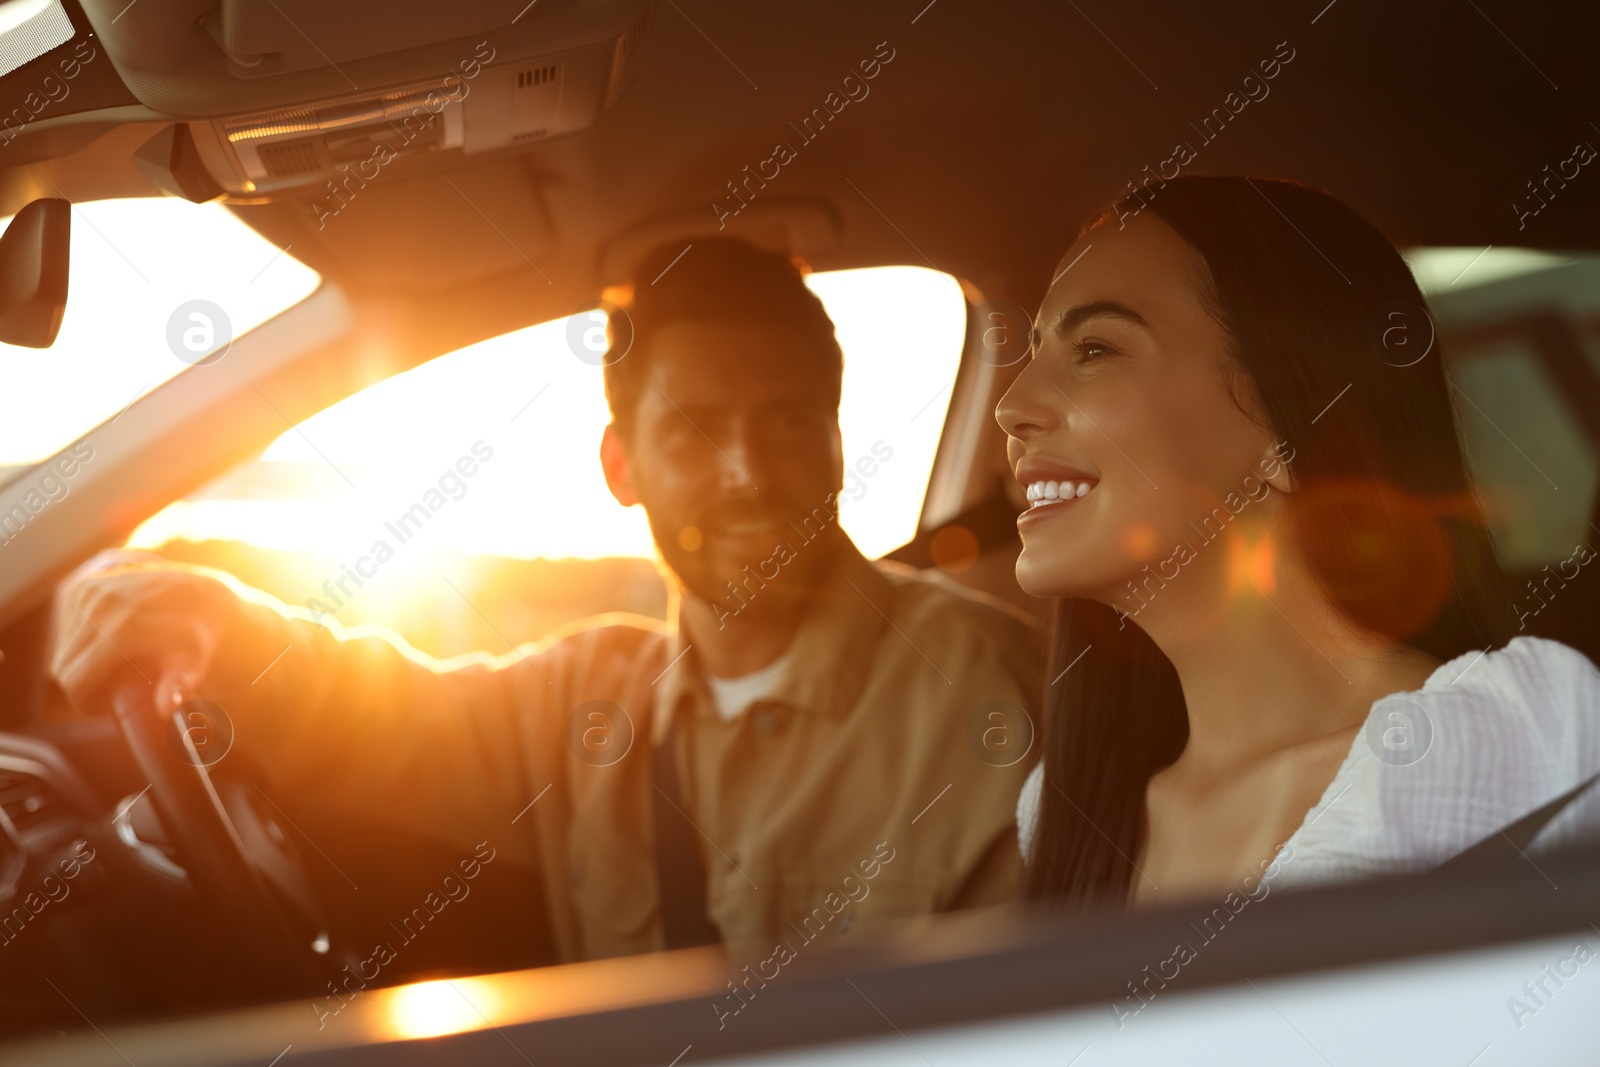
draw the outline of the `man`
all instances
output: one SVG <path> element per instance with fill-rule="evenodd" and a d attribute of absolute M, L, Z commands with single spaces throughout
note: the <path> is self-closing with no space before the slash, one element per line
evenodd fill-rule
<path fill-rule="evenodd" d="M 1012 813 L 1027 762 L 1003 753 L 1027 739 L 993 737 L 1005 707 L 1034 708 L 1039 677 L 1036 635 L 1018 615 L 938 580 L 866 562 L 837 524 L 843 464 L 837 415 L 843 361 L 831 322 L 792 261 L 721 239 L 647 256 L 613 326 L 604 379 L 613 419 L 600 445 L 606 479 L 619 502 L 644 507 L 656 543 L 679 588 L 676 626 L 610 615 L 505 656 L 434 661 L 386 632 L 344 630 L 208 570 L 150 562 L 93 569 L 69 585 L 53 669 L 78 707 L 94 706 L 130 660 L 147 664 L 162 708 L 196 696 L 221 705 L 286 806 L 377 819 L 467 851 L 486 838 L 509 862 L 538 868 L 561 958 L 590 959 L 713 940 L 814 939 L 917 914 L 1012 899 L 1020 876 Z"/>

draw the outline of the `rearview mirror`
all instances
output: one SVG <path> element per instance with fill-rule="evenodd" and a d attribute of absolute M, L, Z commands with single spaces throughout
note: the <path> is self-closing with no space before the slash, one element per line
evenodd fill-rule
<path fill-rule="evenodd" d="M 67 299 L 71 205 L 66 199 L 49 198 L 32 201 L 16 213 L 0 238 L 0 343 L 36 348 L 48 348 L 54 343 L 63 318 Z"/>

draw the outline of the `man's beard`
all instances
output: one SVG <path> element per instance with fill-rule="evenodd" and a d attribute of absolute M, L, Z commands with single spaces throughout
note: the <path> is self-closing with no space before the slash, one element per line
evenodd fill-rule
<path fill-rule="evenodd" d="M 686 516 L 665 518 L 645 509 L 653 537 L 669 567 L 690 594 L 713 605 L 722 605 L 727 611 L 757 614 L 806 598 L 830 568 L 843 538 L 834 509 L 819 502 L 803 504 L 788 497 L 744 497 L 716 499 Z M 717 538 L 724 535 L 756 536 L 772 543 L 731 556 L 714 548 Z M 693 544 L 698 535 L 699 546 L 690 550 L 684 543 Z"/>

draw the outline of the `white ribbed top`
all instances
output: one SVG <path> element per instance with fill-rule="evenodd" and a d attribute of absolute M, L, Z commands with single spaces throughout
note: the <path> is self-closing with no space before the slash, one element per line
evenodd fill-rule
<path fill-rule="evenodd" d="M 1440 666 L 1419 690 L 1393 693 L 1374 702 L 1361 732 L 1324 794 L 1282 850 L 1277 888 L 1429 869 L 1600 772 L 1600 672 L 1582 653 L 1555 641 L 1520 636 L 1498 651 L 1466 654 Z M 1578 798 L 1539 834 L 1529 852 L 1600 834 L 1600 784 Z M 1026 859 L 1037 822 L 1044 775 L 1042 762 L 1026 779 L 1017 804 L 1019 843 Z"/>

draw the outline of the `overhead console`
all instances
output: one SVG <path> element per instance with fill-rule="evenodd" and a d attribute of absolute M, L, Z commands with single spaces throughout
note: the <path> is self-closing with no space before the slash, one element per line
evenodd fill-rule
<path fill-rule="evenodd" d="M 334 183 L 371 181 L 391 166 L 403 171 L 437 153 L 472 154 L 526 144 L 590 128 L 624 89 L 654 0 L 537 0 L 521 8 L 514 2 L 403 0 L 363 3 L 310 0 L 181 0 L 129 5 L 126 0 L 81 0 L 83 10 L 129 91 L 153 112 L 190 121 L 164 129 L 135 156 L 157 185 L 193 200 L 267 198 L 276 192 Z"/>

